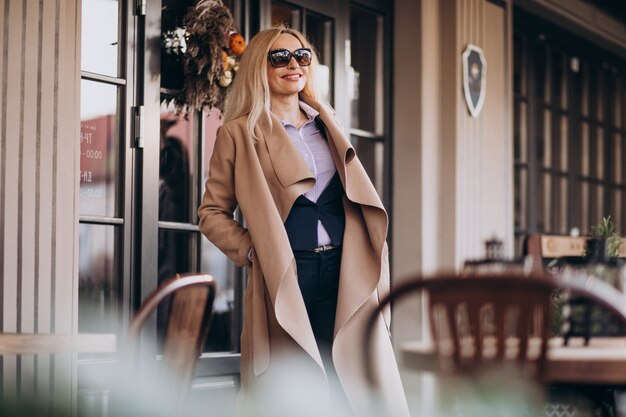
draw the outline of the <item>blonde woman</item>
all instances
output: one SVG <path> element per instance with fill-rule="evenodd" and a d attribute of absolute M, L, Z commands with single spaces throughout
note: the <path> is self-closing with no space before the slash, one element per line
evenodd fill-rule
<path fill-rule="evenodd" d="M 313 82 L 317 59 L 312 47 L 300 32 L 282 26 L 262 31 L 252 38 L 244 53 L 225 108 L 225 122 L 218 132 L 203 200 L 199 210 L 200 228 L 204 235 L 237 264 L 249 268 L 249 281 L 244 300 L 245 313 L 241 342 L 241 397 L 249 401 L 246 415 L 289 416 L 366 416 L 372 405 L 364 375 L 361 340 L 365 320 L 388 288 L 387 215 L 376 192 L 331 109 L 317 101 Z M 389 413 L 394 416 L 409 416 L 388 333 L 388 317 L 381 317 L 374 332 L 377 358 L 371 358 L 380 376 L 380 387 L 376 392 L 382 403 L 390 405 Z M 239 205 L 246 227 L 233 219 L 233 212 Z"/>

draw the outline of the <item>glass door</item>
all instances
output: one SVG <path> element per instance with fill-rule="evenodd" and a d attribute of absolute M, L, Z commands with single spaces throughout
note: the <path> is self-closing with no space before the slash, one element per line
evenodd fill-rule
<path fill-rule="evenodd" d="M 134 250 L 131 234 L 133 222 L 132 208 L 134 197 L 131 192 L 136 159 L 130 132 L 132 111 L 136 87 L 132 55 L 132 41 L 135 31 L 135 18 L 127 2 L 116 0 L 84 0 L 82 4 L 81 41 L 81 108 L 80 143 L 79 202 L 79 268 L 78 331 L 88 333 L 98 332 L 124 334 L 131 314 L 131 266 Z M 105 382 L 87 378 L 108 366 L 112 358 L 81 354 L 78 361 L 78 415 L 107 415 L 109 388 Z"/>
<path fill-rule="evenodd" d="M 238 387 L 239 359 L 239 335 L 241 331 L 242 303 L 245 276 L 242 270 L 236 267 L 199 232 L 196 211 L 201 199 L 217 129 L 222 122 L 218 111 L 210 110 L 182 115 L 177 113 L 171 99 L 181 93 L 184 79 L 179 55 L 168 53 L 163 34 L 184 26 L 183 17 L 196 1 L 146 0 L 144 8 L 123 0 L 82 0 L 81 123 L 80 202 L 79 297 L 79 331 L 116 333 L 123 338 L 133 313 L 147 295 L 163 281 L 178 273 L 201 272 L 213 275 L 218 283 L 212 326 L 197 371 L 195 393 L 207 401 L 221 402 L 230 410 Z M 79 358 L 79 415 L 110 416 L 110 382 L 91 379 L 116 359 L 110 356 L 87 356 Z M 146 333 L 149 342 L 159 341 L 167 311 L 166 306 L 159 310 Z M 241 16 L 241 2 L 235 1 L 223 3 Z M 155 352 L 148 348 L 146 352 L 159 360 L 159 349 Z"/>
<path fill-rule="evenodd" d="M 176 98 L 182 96 L 185 81 L 182 60 L 185 48 L 173 47 L 185 32 L 185 15 L 197 2 L 193 0 L 161 0 L 159 25 L 161 29 L 159 97 L 160 105 L 157 119 L 151 118 L 145 122 L 159 127 L 158 175 L 156 170 L 144 171 L 144 175 L 154 175 L 153 181 L 158 183 L 158 215 L 155 223 L 149 213 L 144 216 L 143 227 L 155 227 L 158 232 L 157 266 L 158 270 L 156 285 L 178 273 L 200 272 L 212 275 L 217 281 L 217 293 L 210 330 L 196 373 L 199 382 L 195 385 L 197 395 L 209 396 L 213 402 L 224 402 L 226 409 L 234 399 L 239 383 L 239 336 L 241 332 L 243 289 L 245 285 L 244 271 L 236 266 L 199 232 L 197 210 L 201 200 L 218 127 L 224 122 L 218 109 L 209 109 L 181 114 L 175 107 Z M 166 305 L 159 310 L 156 325 L 158 338 L 165 332 Z M 241 10 L 240 3 L 235 1 L 222 1 L 233 16 Z M 238 25 L 234 21 L 234 30 Z"/>

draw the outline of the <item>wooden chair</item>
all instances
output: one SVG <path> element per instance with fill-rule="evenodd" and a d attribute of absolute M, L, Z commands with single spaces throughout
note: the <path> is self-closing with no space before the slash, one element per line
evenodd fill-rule
<path fill-rule="evenodd" d="M 515 368 L 506 365 L 519 365 L 523 377 L 499 381 L 500 387 L 505 384 L 526 382 L 545 393 L 549 364 L 548 356 L 551 318 L 554 307 L 552 301 L 555 292 L 563 292 L 587 299 L 616 315 L 622 322 L 626 324 L 626 306 L 621 292 L 601 281 L 591 284 L 582 276 L 571 277 L 566 280 L 543 274 L 533 274 L 528 276 L 500 274 L 465 276 L 450 274 L 444 274 L 432 277 L 415 276 L 395 288 L 380 303 L 369 318 L 363 339 L 365 367 L 369 381 L 375 386 L 376 377 L 371 362 L 371 333 L 376 322 L 381 320 L 381 312 L 392 303 L 425 294 L 426 308 L 415 312 L 418 318 L 422 310 L 428 314 L 432 343 L 417 341 L 406 343 L 413 351 L 418 350 L 424 359 L 419 368 L 445 375 L 470 377 L 462 379 L 465 383 L 479 384 L 477 376 L 482 372 L 499 367 Z M 584 395 L 594 404 L 600 404 L 602 399 L 597 394 L 590 393 Z"/>
<path fill-rule="evenodd" d="M 169 298 L 170 306 L 163 349 L 163 361 L 162 368 L 163 374 L 158 376 L 159 382 L 158 390 L 176 404 L 181 404 L 186 398 L 190 390 L 195 367 L 209 330 L 216 289 L 214 278 L 209 275 L 192 274 L 178 275 L 164 282 L 144 301 L 131 322 L 129 333 L 131 345 L 136 344 L 142 327 L 147 320 L 156 310 L 159 304 Z"/>
<path fill-rule="evenodd" d="M 545 367 L 548 333 L 551 315 L 550 300 L 555 287 L 554 281 L 542 275 L 525 276 L 521 275 L 484 274 L 471 277 L 449 274 L 428 278 L 417 276 L 392 291 L 381 303 L 377 311 L 381 311 L 387 304 L 423 291 L 427 294 L 430 329 L 441 371 L 448 374 L 465 374 L 483 370 L 488 366 L 513 362 L 525 368 L 533 364 L 535 377 L 541 380 Z M 366 338 L 376 319 L 375 313 L 371 318 Z M 369 357 L 370 343 L 365 339 L 366 357 Z M 537 315 L 542 319 L 533 320 Z M 539 322 L 539 327 L 531 325 Z"/>

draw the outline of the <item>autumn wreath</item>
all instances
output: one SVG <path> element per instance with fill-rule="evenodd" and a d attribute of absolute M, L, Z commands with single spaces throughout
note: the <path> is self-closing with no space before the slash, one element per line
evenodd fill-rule
<path fill-rule="evenodd" d="M 180 56 L 184 77 L 182 92 L 167 101 L 174 101 L 178 112 L 188 112 L 205 108 L 217 108 L 222 112 L 227 91 L 238 69 L 239 60 L 245 48 L 245 39 L 241 34 L 237 33 L 232 16 L 228 8 L 219 0 L 199 0 L 195 6 L 189 8 L 183 20 L 183 28 L 178 28 L 164 33 L 162 44 L 167 54 L 176 54 Z"/>

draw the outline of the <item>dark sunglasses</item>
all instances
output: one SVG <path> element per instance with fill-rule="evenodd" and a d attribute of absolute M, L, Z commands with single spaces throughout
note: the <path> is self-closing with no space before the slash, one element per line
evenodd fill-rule
<path fill-rule="evenodd" d="M 268 58 L 271 65 L 276 68 L 286 67 L 290 62 L 292 57 L 295 59 L 299 66 L 310 66 L 312 59 L 312 54 L 311 49 L 307 48 L 299 48 L 292 52 L 286 49 L 279 49 L 273 50 L 268 53 Z"/>

